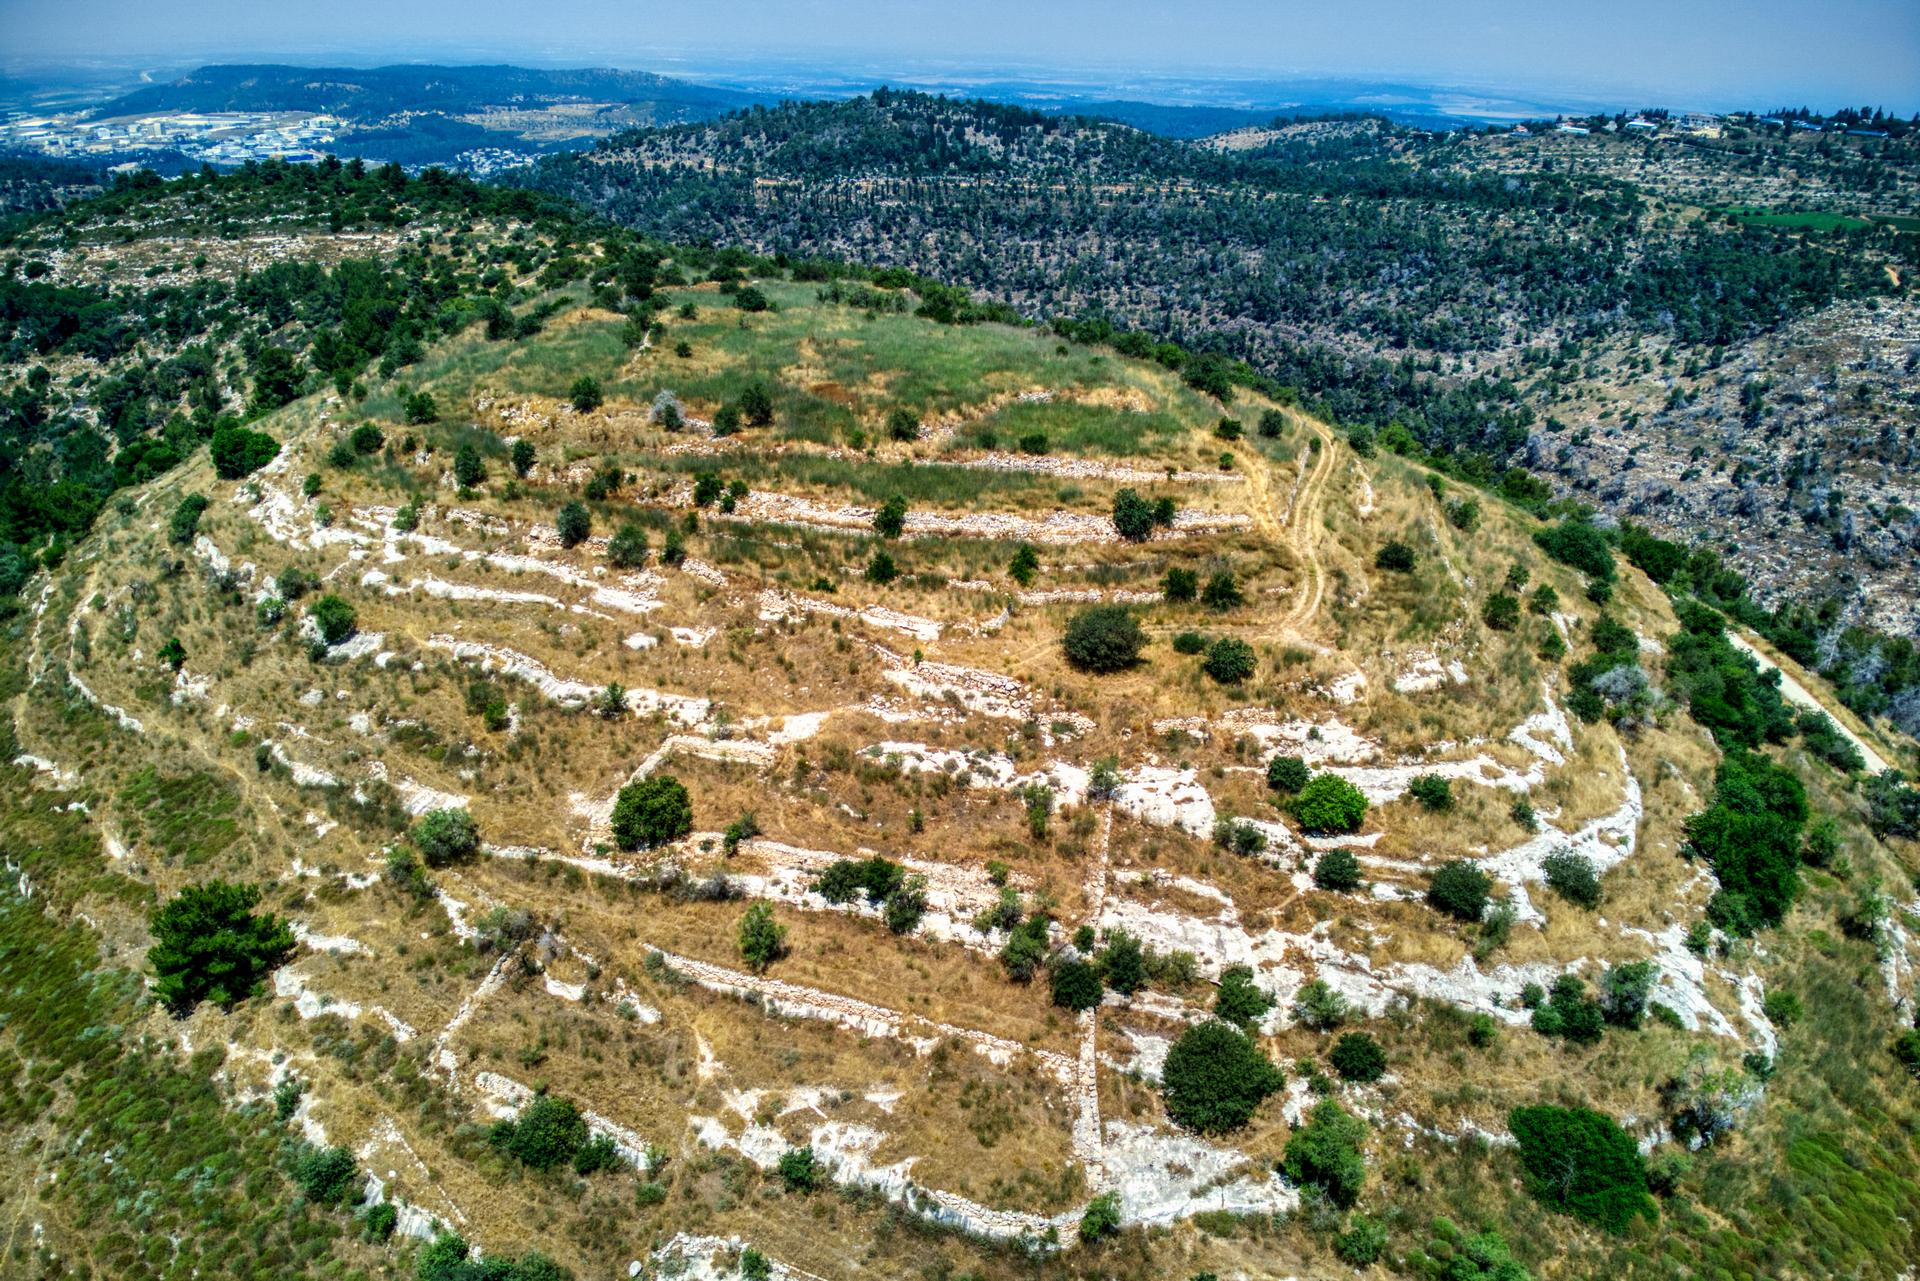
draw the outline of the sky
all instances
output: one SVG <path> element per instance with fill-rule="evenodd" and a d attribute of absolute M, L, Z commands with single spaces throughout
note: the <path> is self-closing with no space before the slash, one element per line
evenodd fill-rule
<path fill-rule="evenodd" d="M 779 62 L 851 68 L 884 80 L 890 70 L 937 65 L 983 74 L 1080 72 L 1079 79 L 1120 85 L 1150 76 L 1233 79 L 1335 76 L 1563 96 L 1568 100 L 1683 108 L 1874 105 L 1905 115 L 1920 111 L 1920 0 L 1617 0 L 1547 4 L 1450 0 L 787 0 L 325 0 L 0 0 L 0 67 L 42 62 L 151 60 L 156 67 L 239 60 L 366 64 L 384 61 L 508 61 L 536 65 L 609 65 L 680 73 Z"/>

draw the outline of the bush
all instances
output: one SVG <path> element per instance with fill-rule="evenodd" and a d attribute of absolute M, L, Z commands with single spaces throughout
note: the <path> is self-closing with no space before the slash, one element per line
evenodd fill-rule
<path fill-rule="evenodd" d="M 170 636 L 157 651 L 157 657 L 168 665 L 173 671 L 179 672 L 188 657 L 183 645 L 177 636 Z"/>
<path fill-rule="evenodd" d="M 1015 583 L 1023 587 L 1030 586 L 1035 580 L 1040 564 L 1036 550 L 1030 545 L 1022 543 L 1015 550 L 1008 563 L 1008 573 Z"/>
<path fill-rule="evenodd" d="M 880 904 L 901 888 L 906 878 L 904 867 L 879 855 L 863 860 L 840 859 L 831 864 L 815 882 L 812 888 L 831 903 L 842 904 L 852 901 L 856 894 L 863 894 L 870 903 Z"/>
<path fill-rule="evenodd" d="M 1521 620 L 1520 603 L 1516 597 L 1506 592 L 1497 592 L 1490 595 L 1483 604 L 1482 621 L 1490 629 L 1503 632 L 1513 630 Z"/>
<path fill-rule="evenodd" d="M 1584 573 L 1597 581 L 1611 581 L 1615 572 L 1613 558 L 1604 533 L 1585 520 L 1568 520 L 1534 533 L 1534 542 L 1552 558 Z"/>
<path fill-rule="evenodd" d="M 1209 677 L 1222 684 L 1239 684 L 1250 678 L 1256 669 L 1256 658 L 1252 647 L 1245 642 L 1234 638 L 1223 638 L 1212 642 L 1201 667 Z"/>
<path fill-rule="evenodd" d="M 622 787 L 616 799 L 611 821 L 612 831 L 619 848 L 630 851 L 646 846 L 655 846 L 679 839 L 691 831 L 692 815 L 690 799 L 685 787 L 672 775 L 655 775 Z"/>
<path fill-rule="evenodd" d="M 582 374 L 574 380 L 569 389 L 568 396 L 572 406 L 578 413 L 590 413 L 599 408 L 604 402 L 603 392 L 597 380 L 590 375 Z"/>
<path fill-rule="evenodd" d="M 575 547 L 589 536 L 591 528 L 591 518 L 588 510 L 581 502 L 573 501 L 562 506 L 557 513 L 555 524 L 562 545 L 567 548 Z"/>
<path fill-rule="evenodd" d="M 1416 565 L 1416 555 L 1412 548 L 1400 540 L 1391 540 L 1381 547 L 1376 556 L 1376 567 L 1382 570 L 1398 572 L 1410 572 Z"/>
<path fill-rule="evenodd" d="M 343 1147 L 324 1148 L 310 1145 L 295 1159 L 294 1180 L 309 1201 L 317 1204 L 330 1206 L 348 1204 L 357 1199 L 358 1167 L 351 1151 Z"/>
<path fill-rule="evenodd" d="M 1599 1040 L 1604 1030 L 1605 1016 L 1600 1004 L 1586 995 L 1585 986 L 1576 975 L 1564 974 L 1555 980 L 1551 996 L 1533 1009 L 1532 1027 L 1542 1035 L 1562 1037 L 1577 1044 L 1591 1044 Z"/>
<path fill-rule="evenodd" d="M 1298 794 L 1311 778 L 1309 768 L 1300 757 L 1281 754 L 1277 754 L 1267 762 L 1266 773 L 1267 785 L 1271 790 L 1288 795 Z"/>
<path fill-rule="evenodd" d="M 810 1192 L 816 1188 L 820 1173 L 815 1154 L 810 1146 L 790 1149 L 781 1155 L 777 1164 L 777 1171 L 786 1189 L 791 1192 Z"/>
<path fill-rule="evenodd" d="M 1739 749 L 1729 752 L 1718 767 L 1712 805 L 1685 821 L 1689 850 L 1707 859 L 1721 883 L 1709 906 L 1709 917 L 1729 933 L 1745 935 L 1760 927 L 1777 925 L 1797 897 L 1800 833 L 1808 813 L 1804 788 L 1790 771 L 1761 755 Z"/>
<path fill-rule="evenodd" d="M 384 435 L 378 426 L 372 423 L 363 423 L 355 428 L 348 437 L 349 443 L 354 452 L 361 455 L 369 455 L 379 452 L 385 443 Z"/>
<path fill-rule="evenodd" d="M 1478 921 L 1484 913 L 1492 886 L 1492 879 L 1470 860 L 1455 859 L 1435 871 L 1430 879 L 1426 899 L 1431 906 L 1462 921 Z"/>
<path fill-rule="evenodd" d="M 1044 958 L 1048 939 L 1048 922 L 1045 916 L 1037 914 L 1011 928 L 1007 942 L 1003 945 L 999 959 L 1013 981 L 1024 983 L 1029 981 L 1038 970 Z"/>
<path fill-rule="evenodd" d="M 1115 931 L 1099 954 L 1098 960 L 1099 974 L 1105 985 L 1124 996 L 1132 996 L 1145 981 L 1146 956 L 1138 940 L 1124 931 Z"/>
<path fill-rule="evenodd" d="M 885 901 L 883 908 L 883 921 L 889 931 L 897 935 L 909 933 L 916 928 L 925 914 L 927 906 L 927 882 L 924 876 L 916 874 L 905 877 L 902 883 Z"/>
<path fill-rule="evenodd" d="M 902 535 L 907 511 L 907 505 L 904 498 L 897 495 L 885 500 L 877 510 L 873 520 L 873 528 L 882 538 L 893 539 L 898 538 Z"/>
<path fill-rule="evenodd" d="M 327 645 L 337 645 L 352 637 L 357 629 L 356 613 L 352 605 L 340 597 L 331 594 L 321 598 L 310 607 L 309 614 Z"/>
<path fill-rule="evenodd" d="M 1298 993 L 1292 1011 L 1295 1020 L 1314 1031 L 1328 1031 L 1344 1023 L 1351 1013 L 1351 1007 L 1345 998 L 1331 988 L 1324 980 L 1316 978 L 1303 986 Z"/>
<path fill-rule="evenodd" d="M 1893 1043 L 1891 1049 L 1894 1056 L 1913 1077 L 1920 1078 L 1920 1030 L 1910 1030 L 1902 1033 Z"/>
<path fill-rule="evenodd" d="M 1225 1022 L 1215 1020 L 1190 1026 L 1169 1051 L 1162 1071 L 1163 1093 L 1168 1114 L 1179 1125 L 1205 1133 L 1224 1133 L 1244 1126 L 1265 1098 L 1284 1086 L 1284 1074 L 1265 1056 L 1251 1039 Z"/>
<path fill-rule="evenodd" d="M 1283 435 L 1286 425 L 1285 415 L 1275 408 L 1262 411 L 1258 424 L 1258 435 L 1263 438 L 1274 439 Z"/>
<path fill-rule="evenodd" d="M 1051 997 L 1054 1004 L 1077 1012 L 1094 1008 L 1100 1003 L 1103 987 L 1099 972 L 1092 964 L 1076 959 L 1059 959 L 1050 966 Z"/>
<path fill-rule="evenodd" d="M 1538 1106 L 1512 1109 L 1508 1126 L 1516 1140 L 1530 1191 L 1544 1205 L 1592 1223 L 1612 1233 L 1622 1233 L 1637 1216 L 1653 1219 L 1658 1215 L 1649 1192 L 1643 1162 L 1634 1140 L 1610 1117 L 1585 1108 Z"/>
<path fill-rule="evenodd" d="M 635 568 L 644 564 L 648 553 L 648 543 L 645 528 L 636 522 L 628 521 L 621 524 L 608 541 L 608 561 L 617 568 Z"/>
<path fill-rule="evenodd" d="M 899 572 L 897 564 L 891 554 L 883 548 L 874 552 L 864 572 L 864 578 L 871 583 L 884 586 L 898 578 Z"/>
<path fill-rule="evenodd" d="M 1232 574 L 1226 571 L 1220 571 L 1211 576 L 1201 591 L 1201 602 L 1214 611 L 1224 611 L 1237 608 L 1244 604 L 1244 596 Z"/>
<path fill-rule="evenodd" d="M 739 920 L 737 928 L 737 942 L 740 953 L 751 969 L 761 973 L 785 952 L 786 928 L 774 919 L 772 903 L 763 900 L 751 903 Z"/>
<path fill-rule="evenodd" d="M 1542 863 L 1546 884 L 1563 898 L 1583 908 L 1594 909 L 1600 904 L 1602 897 L 1601 883 L 1593 861 L 1587 857 L 1568 850 L 1561 850 L 1547 856 Z"/>
<path fill-rule="evenodd" d="M 1357 787 L 1334 774 L 1325 773 L 1312 777 L 1300 790 L 1293 803 L 1293 811 L 1299 822 L 1311 833 L 1349 833 L 1358 829 L 1364 820 L 1367 809 L 1366 798 Z"/>
<path fill-rule="evenodd" d="M 1354 1082 L 1370 1082 L 1378 1080 L 1386 1071 L 1386 1057 L 1383 1049 L 1371 1035 L 1363 1032 L 1342 1034 L 1329 1054 L 1329 1061 L 1342 1079 Z"/>
<path fill-rule="evenodd" d="M 1341 1260 L 1357 1268 L 1366 1268 L 1377 1262 L 1385 1251 L 1388 1240 L 1386 1228 L 1376 1220 L 1364 1215 L 1355 1215 L 1347 1229 L 1335 1238 L 1334 1251 Z"/>
<path fill-rule="evenodd" d="M 1119 605 L 1101 605 L 1082 610 L 1072 617 L 1063 638 L 1063 649 L 1068 662 L 1079 670 L 1096 673 L 1113 673 L 1128 668 L 1136 662 L 1145 643 L 1145 636 L 1132 612 Z"/>
<path fill-rule="evenodd" d="M 1453 799 L 1449 780 L 1439 775 L 1427 774 L 1418 776 L 1411 780 L 1408 790 L 1410 795 L 1427 810 L 1435 813 L 1452 809 Z"/>
<path fill-rule="evenodd" d="M 1455 501 L 1448 506 L 1447 511 L 1448 520 L 1455 528 L 1467 533 L 1475 532 L 1479 526 L 1481 515 L 1481 508 L 1477 500 L 1469 498 Z"/>
<path fill-rule="evenodd" d="M 1122 1224 L 1119 1193 L 1108 1192 L 1090 1199 L 1078 1227 L 1078 1236 L 1083 1243 L 1092 1244 L 1118 1233 Z"/>
<path fill-rule="evenodd" d="M 424 814 L 409 834 L 428 866 L 438 868 L 471 856 L 478 850 L 480 842 L 476 822 L 466 808 L 443 808 Z"/>
<path fill-rule="evenodd" d="M 1201 632 L 1183 631 L 1175 635 L 1171 642 L 1171 646 L 1175 652 L 1184 655 L 1192 655 L 1204 652 L 1208 643 L 1207 639 Z"/>
<path fill-rule="evenodd" d="M 476 446 L 470 442 L 464 442 L 456 449 L 453 468 L 456 483 L 463 488 L 473 488 L 486 480 L 487 472 L 485 464 Z"/>
<path fill-rule="evenodd" d="M 1767 993 L 1762 1004 L 1763 1013 L 1770 1022 L 1781 1028 L 1789 1028 L 1799 1021 L 1803 1015 L 1803 1008 L 1799 997 L 1793 993 L 1776 989 Z"/>
<path fill-rule="evenodd" d="M 1865 768 L 1865 759 L 1852 742 L 1843 735 L 1832 719 L 1822 712 L 1809 709 L 1800 713 L 1795 722 L 1803 742 L 1810 752 L 1842 772 L 1853 773 Z"/>
<path fill-rule="evenodd" d="M 1254 984 L 1252 967 L 1245 965 L 1233 965 L 1225 968 L 1220 976 L 1214 1011 L 1217 1016 L 1243 1029 L 1250 1028 L 1264 1017 L 1273 1005 L 1273 998 Z"/>
<path fill-rule="evenodd" d="M 192 542 L 197 534 L 200 520 L 210 501 L 204 495 L 194 494 L 183 498 L 175 508 L 169 520 L 169 539 L 172 543 L 183 546 Z M 5 594 L 13 594 L 17 587 Z"/>
<path fill-rule="evenodd" d="M 1190 569 L 1178 568 L 1170 568 L 1163 577 L 1162 588 L 1163 597 L 1169 602 L 1180 603 L 1190 602 L 1196 599 L 1198 592 L 1198 580 L 1196 572 Z"/>
<path fill-rule="evenodd" d="M 765 427 L 773 422 L 774 408 L 770 391 L 764 383 L 756 381 L 749 384 L 742 392 L 738 401 L 740 411 L 750 426 Z"/>
<path fill-rule="evenodd" d="M 274 438 L 264 433 L 235 425 L 227 425 L 216 429 L 211 438 L 209 449 L 211 459 L 219 477 L 230 480 L 241 479 L 269 463 L 278 455 L 280 445 Z"/>
<path fill-rule="evenodd" d="M 1143 541 L 1150 536 L 1156 524 L 1154 505 L 1132 488 L 1122 488 L 1115 495 L 1112 506 L 1112 519 L 1117 533 L 1124 539 L 1131 541 Z"/>
<path fill-rule="evenodd" d="M 1360 866 L 1356 857 L 1351 850 L 1339 848 L 1323 852 L 1315 862 L 1312 875 L 1317 888 L 1330 891 L 1352 891 L 1360 886 L 1362 879 Z"/>
<path fill-rule="evenodd" d="M 426 425 L 438 421 L 439 413 L 436 401 L 431 394 L 423 391 L 405 397 L 403 403 L 403 413 L 408 425 Z"/>
<path fill-rule="evenodd" d="M 534 1170 L 544 1172 L 571 1161 L 589 1136 L 587 1124 L 575 1104 L 541 1092 L 524 1107 L 516 1118 L 496 1123 L 489 1137 L 492 1145 Z"/>
<path fill-rule="evenodd" d="M 1600 1005 L 1605 1020 L 1610 1024 L 1631 1029 L 1638 1028 L 1646 1011 L 1651 990 L 1657 971 L 1651 962 L 1643 960 L 1611 965 L 1600 978 Z"/>
<path fill-rule="evenodd" d="M 530 472 L 537 456 L 536 448 L 530 440 L 522 438 L 513 443 L 510 452 L 510 463 L 517 476 L 524 479 Z"/>
<path fill-rule="evenodd" d="M 1312 1111 L 1306 1126 L 1296 1131 L 1288 1141 L 1282 1164 L 1287 1177 L 1298 1186 L 1320 1188 L 1332 1203 L 1343 1208 L 1352 1206 L 1365 1182 L 1366 1170 L 1362 1148 L 1367 1126 L 1331 1099 L 1319 1103 Z"/>
<path fill-rule="evenodd" d="M 227 1008 L 258 993 L 265 977 L 290 957 L 296 945 L 290 926 L 271 913 L 255 915 L 251 910 L 261 899 L 258 888 L 216 880 L 187 886 L 148 917 L 153 941 L 146 958 L 156 977 L 153 989 L 155 997 L 176 1015 L 185 1016 L 204 999 Z"/>

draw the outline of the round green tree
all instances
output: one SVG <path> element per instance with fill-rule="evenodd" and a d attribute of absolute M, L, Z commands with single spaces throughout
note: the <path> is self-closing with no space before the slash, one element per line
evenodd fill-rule
<path fill-rule="evenodd" d="M 674 841 L 691 831 L 692 809 L 687 789 L 671 775 L 656 775 L 623 787 L 617 796 L 611 822 L 616 842 L 622 850 L 633 850 Z"/>
<path fill-rule="evenodd" d="M 1201 666 L 1207 675 L 1222 684 L 1239 684 L 1250 678 L 1256 669 L 1255 651 L 1244 641 L 1231 637 L 1214 640 Z"/>
<path fill-rule="evenodd" d="M 1341 1035 L 1329 1055 L 1330 1062 L 1342 1079 L 1355 1082 L 1371 1082 L 1379 1079 L 1385 1072 L 1387 1064 L 1384 1050 L 1372 1036 L 1362 1031 Z"/>
<path fill-rule="evenodd" d="M 1096 673 L 1110 673 L 1126 669 L 1136 662 L 1145 643 L 1145 635 L 1132 612 L 1119 605 L 1101 605 L 1080 611 L 1070 621 L 1063 638 L 1063 650 L 1069 663 L 1080 670 Z"/>
<path fill-rule="evenodd" d="M 1333 774 L 1325 773 L 1313 777 L 1303 786 L 1294 801 L 1294 813 L 1304 828 L 1312 832 L 1335 833 L 1349 833 L 1358 829 L 1364 820 L 1367 810 L 1367 800 L 1357 787 Z"/>
<path fill-rule="evenodd" d="M 1224 1133 L 1244 1126 L 1265 1098 L 1284 1086 L 1284 1075 L 1250 1038 L 1225 1022 L 1214 1020 L 1189 1027 L 1169 1052 L 1162 1071 L 1163 1095 L 1169 1115 L 1180 1125 L 1205 1133 Z"/>
<path fill-rule="evenodd" d="M 1103 987 L 1099 971 L 1086 961 L 1074 959 L 1062 959 L 1050 966 L 1051 997 L 1055 1005 L 1076 1011 L 1092 1009 L 1100 1003 Z"/>
<path fill-rule="evenodd" d="M 470 856 L 478 850 L 480 842 L 476 824 L 470 812 L 463 808 L 446 808 L 428 812 L 415 825 L 410 835 L 429 867 L 440 867 Z"/>
<path fill-rule="evenodd" d="M 321 598 L 310 607 L 309 614 L 327 645 L 337 645 L 352 637 L 357 628 L 356 614 L 352 605 L 337 595 L 330 594 Z"/>
<path fill-rule="evenodd" d="M 576 546 L 587 538 L 591 529 L 591 516 L 585 505 L 574 500 L 561 507 L 556 516 L 556 529 L 563 546 L 569 548 Z"/>

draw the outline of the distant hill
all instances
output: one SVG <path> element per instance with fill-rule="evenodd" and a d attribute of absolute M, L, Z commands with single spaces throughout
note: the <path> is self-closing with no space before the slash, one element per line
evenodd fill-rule
<path fill-rule="evenodd" d="M 571 103 L 649 103 L 660 122 L 701 120 L 771 99 L 761 94 L 698 85 L 647 72 L 606 69 L 532 69 L 507 65 L 479 66 L 400 65 L 367 69 L 268 65 L 208 65 L 170 83 L 148 86 L 112 100 L 94 112 L 100 118 L 160 111 L 303 111 L 328 113 L 363 122 L 403 112 L 435 112 L 456 115 L 498 107 L 538 108 Z"/>

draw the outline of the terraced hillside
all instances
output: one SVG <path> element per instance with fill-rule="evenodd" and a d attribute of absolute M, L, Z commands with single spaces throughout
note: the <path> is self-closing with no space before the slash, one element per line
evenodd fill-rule
<path fill-rule="evenodd" d="M 10 1246 L 25 1275 L 166 1275 L 174 1265 L 285 1275 L 329 1257 L 360 1275 L 458 1276 L 468 1242 L 513 1276 L 648 1277 L 1897 1275 L 1916 1248 L 1916 1088 L 1891 1048 L 1912 1019 L 1916 795 L 1846 753 L 1912 766 L 1914 744 L 1854 722 L 1815 675 L 1802 681 L 1840 720 L 1794 720 L 1704 606 L 1670 598 L 1580 521 L 1554 526 L 1394 455 L 1362 457 L 1322 422 L 1244 394 L 1223 405 L 1162 366 L 1013 325 L 936 325 L 906 290 L 796 282 L 769 261 L 665 248 L 639 310 L 594 284 L 612 251 L 576 235 L 570 274 L 511 264 L 501 297 L 545 324 L 503 341 L 476 319 L 426 343 L 413 361 L 304 393 L 247 424 L 268 440 L 194 455 L 137 487 L 24 587 L 8 625 L 11 796 L 5 812 Z M 88 1143 L 86 1034 L 33 1017 L 89 989 L 111 1044 L 143 1044 L 161 1081 L 199 1081 L 197 1119 L 245 1138 L 204 1144 L 174 1177 L 291 1206 L 243 1244 L 233 1214 L 115 1173 L 135 1149 Z M 252 885 L 293 936 L 254 997 L 157 1004 L 97 976 L 151 973 L 156 908 L 213 879 Z M 1715 837 L 1729 814 L 1787 836 L 1785 869 Z M 169 1235 L 204 1210 L 211 1236 Z"/>

